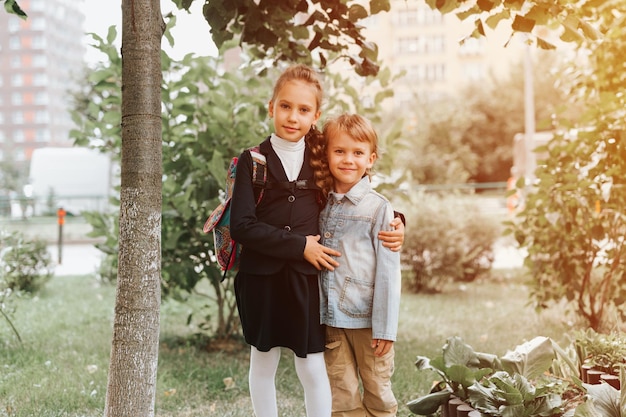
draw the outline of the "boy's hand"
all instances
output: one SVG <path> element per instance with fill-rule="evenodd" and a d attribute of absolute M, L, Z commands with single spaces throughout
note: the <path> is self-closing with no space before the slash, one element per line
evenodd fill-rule
<path fill-rule="evenodd" d="M 393 346 L 394 342 L 389 340 L 379 339 L 373 339 L 372 342 L 372 348 L 375 349 L 374 354 L 375 356 L 380 357 L 384 356 L 386 354 L 390 351 Z"/>
<path fill-rule="evenodd" d="M 395 252 L 400 251 L 404 240 L 405 227 L 400 218 L 398 216 L 391 221 L 390 225 L 395 229 L 390 231 L 379 231 L 378 238 L 382 241 L 384 246 Z"/>
<path fill-rule="evenodd" d="M 339 264 L 333 257 L 341 256 L 341 253 L 337 251 L 324 246 L 319 243 L 320 237 L 319 235 L 312 236 L 311 234 L 306 237 L 306 243 L 304 251 L 304 259 L 320 270 L 323 268 L 333 271 Z"/>

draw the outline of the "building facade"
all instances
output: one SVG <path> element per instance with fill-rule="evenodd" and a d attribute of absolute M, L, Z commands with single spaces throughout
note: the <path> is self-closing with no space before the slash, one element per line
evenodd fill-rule
<path fill-rule="evenodd" d="M 78 77 L 84 67 L 84 15 L 82 11 L 82 0 L 20 0 L 19 4 L 29 16 L 26 20 L 5 12 L 0 13 L 0 161 L 11 161 L 20 166 L 26 167 L 34 149 L 47 146 L 72 146 L 69 134 L 72 124 L 69 112 L 70 104 L 70 93 L 78 84 Z"/>
<path fill-rule="evenodd" d="M 472 21 L 462 21 L 454 14 L 442 14 L 437 10 L 433 10 L 422 0 L 391 0 L 391 11 L 377 14 L 368 19 L 365 33 L 367 40 L 375 42 L 378 46 L 380 61 L 396 75 L 404 71 L 404 76 L 397 80 L 394 86 L 394 109 L 403 109 L 417 98 L 421 101 L 431 101 L 447 96 L 454 95 L 456 91 L 469 83 L 478 83 L 488 80 L 489 75 L 506 76 L 511 66 L 522 62 L 523 54 L 523 43 L 516 39 L 509 43 L 510 34 L 503 30 L 491 31 L 484 37 L 469 37 L 475 27 Z"/>

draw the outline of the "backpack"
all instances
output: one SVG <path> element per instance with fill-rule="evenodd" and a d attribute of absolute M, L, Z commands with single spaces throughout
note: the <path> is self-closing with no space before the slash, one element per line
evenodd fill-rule
<path fill-rule="evenodd" d="M 230 206 L 235 179 L 238 157 L 232 157 L 227 173 L 225 192 L 225 200 L 214 209 L 205 222 L 203 229 L 204 233 L 213 232 L 215 253 L 219 265 L 224 274 L 221 281 L 225 279 L 227 271 L 238 269 L 241 245 L 233 240 L 230 233 Z M 257 206 L 262 199 L 267 180 L 266 157 L 260 153 L 259 146 L 255 146 L 247 149 L 251 153 L 252 159 L 252 183 L 254 188 L 255 198 L 255 203 Z"/>

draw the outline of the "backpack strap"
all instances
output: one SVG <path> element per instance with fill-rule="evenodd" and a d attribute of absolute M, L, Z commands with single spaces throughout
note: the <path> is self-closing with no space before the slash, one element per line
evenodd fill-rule
<path fill-rule="evenodd" d="M 257 206 L 260 202 L 267 184 L 267 172 L 266 159 L 265 155 L 260 152 L 259 146 L 248 148 L 252 158 L 252 183 L 255 195 L 255 203 Z"/>

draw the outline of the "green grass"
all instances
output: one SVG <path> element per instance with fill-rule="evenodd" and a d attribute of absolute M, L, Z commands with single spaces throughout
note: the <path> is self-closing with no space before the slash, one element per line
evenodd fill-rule
<path fill-rule="evenodd" d="M 4 321 L 0 321 L 0 416 L 22 417 L 81 416 L 102 416 L 104 405 L 111 338 L 115 288 L 96 282 L 92 276 L 54 277 L 36 298 L 18 300 L 16 313 L 13 318 L 23 340 L 21 345 Z M 407 417 L 411 415 L 401 404 L 429 390 L 433 375 L 418 372 L 413 364 L 417 355 L 431 356 L 439 353 L 447 337 L 458 335 L 477 351 L 503 354 L 517 345 L 538 335 L 550 336 L 563 346 L 568 344 L 564 319 L 558 312 L 546 312 L 539 317 L 527 306 L 528 294 L 512 271 L 496 271 L 496 279 L 449 288 L 444 294 L 432 295 L 404 294 L 402 300 L 399 339 L 396 345 L 396 369 L 393 380 L 395 393 L 401 405 L 398 416 Z M 190 310 L 188 306 L 171 301 L 163 303 L 156 406 L 156 415 L 161 417 L 224 416 L 253 416 L 247 389 L 248 347 L 244 346 L 233 352 L 209 352 L 198 348 L 189 342 L 192 331 L 185 323 Z M 284 350 L 277 379 L 281 416 L 296 417 L 305 416 L 301 389 L 293 367 L 293 355 Z M 225 389 L 224 378 L 233 378 L 235 388 Z"/>

